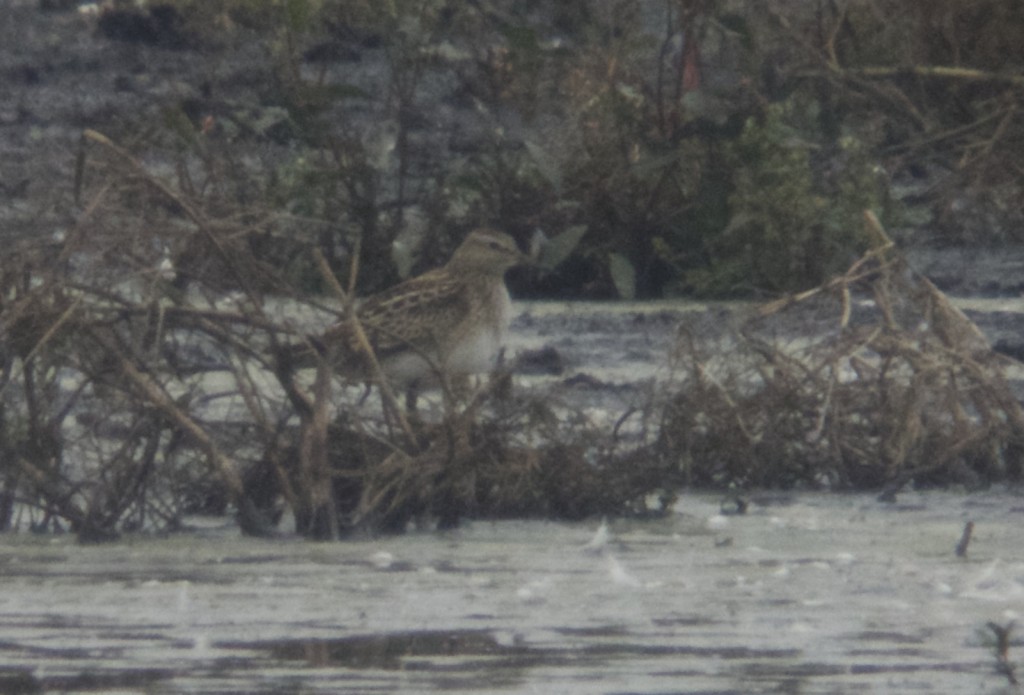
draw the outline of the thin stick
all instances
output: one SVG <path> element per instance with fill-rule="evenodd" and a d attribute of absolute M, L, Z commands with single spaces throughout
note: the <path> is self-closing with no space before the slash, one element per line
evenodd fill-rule
<path fill-rule="evenodd" d="M 81 297 L 77 297 L 72 303 L 48 329 L 32 348 L 21 363 L 21 369 L 23 369 L 53 337 L 57 332 L 71 317 L 81 303 Z M 13 378 L 7 378 L 0 386 L 0 396 L 2 396 Z"/>
<path fill-rule="evenodd" d="M 972 535 L 974 527 L 974 521 L 967 521 L 965 525 L 960 539 L 955 548 L 955 552 L 956 556 L 962 558 L 966 557 L 968 548 Z"/>
<path fill-rule="evenodd" d="M 227 488 L 232 500 L 241 511 L 244 500 L 244 484 L 235 462 L 221 450 L 217 444 L 192 416 L 176 404 L 167 392 L 148 375 L 142 372 L 109 340 L 97 335 L 97 339 L 112 354 L 118 356 L 122 371 L 130 383 L 134 384 L 143 397 L 183 430 L 207 455 Z"/>
<path fill-rule="evenodd" d="M 332 272 L 325 258 L 319 249 L 315 249 L 314 254 L 318 269 L 324 279 L 338 298 L 342 301 L 346 311 L 346 320 L 350 322 L 359 349 L 366 357 L 369 362 L 373 378 L 377 383 L 383 398 L 390 409 L 394 412 L 405 435 L 409 438 L 409 442 L 415 442 L 416 438 L 408 421 L 403 412 L 391 387 L 384 374 L 370 342 L 357 316 L 349 293 L 346 293 Z"/>

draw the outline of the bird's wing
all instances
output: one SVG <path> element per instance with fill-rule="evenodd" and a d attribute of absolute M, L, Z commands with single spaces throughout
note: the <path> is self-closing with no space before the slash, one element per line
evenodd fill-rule
<path fill-rule="evenodd" d="M 407 349 L 434 350 L 451 337 L 445 334 L 456 322 L 451 317 L 466 314 L 468 300 L 457 279 L 438 269 L 399 284 L 367 299 L 356 309 L 357 316 L 378 356 L 385 357 L 392 353 Z M 351 323 L 344 321 L 329 329 L 323 340 L 340 340 L 344 349 L 354 353 L 359 351 Z"/>

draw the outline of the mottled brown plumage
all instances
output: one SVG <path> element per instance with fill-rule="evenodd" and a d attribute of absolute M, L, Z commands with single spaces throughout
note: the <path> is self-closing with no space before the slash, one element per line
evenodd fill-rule
<path fill-rule="evenodd" d="M 508 235 L 487 229 L 473 231 L 456 250 L 447 264 L 365 299 L 357 306 L 356 315 L 387 377 L 397 385 L 410 388 L 441 373 L 470 373 L 486 371 L 491 368 L 505 335 L 510 318 L 510 300 L 504 281 L 505 270 L 528 261 Z M 333 366 L 341 375 L 367 381 L 373 377 L 369 362 L 361 350 L 351 321 L 342 321 L 309 342 L 315 353 L 306 346 L 295 346 L 293 364 L 308 367 L 333 350 Z"/>

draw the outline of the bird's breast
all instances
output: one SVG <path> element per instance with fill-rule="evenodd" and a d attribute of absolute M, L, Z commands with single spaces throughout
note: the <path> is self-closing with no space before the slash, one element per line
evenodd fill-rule
<path fill-rule="evenodd" d="M 463 337 L 453 345 L 446 361 L 448 369 L 454 372 L 474 373 L 491 371 L 495 365 L 495 360 L 506 337 L 512 310 L 510 297 L 504 283 L 500 283 L 492 291 L 480 308 L 479 321 L 468 327 Z"/>

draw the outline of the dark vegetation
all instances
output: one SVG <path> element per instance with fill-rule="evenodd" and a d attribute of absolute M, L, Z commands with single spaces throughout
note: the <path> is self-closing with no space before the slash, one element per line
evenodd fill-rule
<path fill-rule="evenodd" d="M 72 529 L 88 541 L 139 528 L 175 529 L 186 513 L 235 511 L 246 533 L 270 533 L 286 507 L 304 536 L 329 539 L 359 530 L 401 530 L 415 519 L 531 515 L 562 517 L 658 512 L 681 485 L 896 489 L 909 482 L 978 484 L 1021 476 L 1021 412 L 1002 375 L 1003 363 L 935 288 L 906 268 L 882 228 L 901 240 L 975 244 L 1018 241 L 1022 212 L 1024 10 L 1017 2 L 824 2 L 437 2 L 183 0 L 108 11 L 94 25 L 97 38 L 150 56 L 194 56 L 208 64 L 171 95 L 148 100 L 140 110 L 86 123 L 71 178 L 51 183 L 73 215 L 59 234 L 18 235 L 1 262 L 0 524 Z M 511 276 L 517 296 L 593 297 L 742 296 L 804 292 L 724 335 L 704 336 L 683 326 L 673 360 L 675 375 L 608 432 L 497 375 L 475 391 L 446 390 L 440 423 L 411 419 L 386 396 L 376 418 L 337 398 L 323 366 L 311 385 L 296 384 L 268 357 L 297 327 L 267 309 L 269 297 L 367 294 L 443 260 L 469 227 L 494 222 L 527 244 L 539 228 L 551 238 L 541 255 L 550 270 Z M 795 349 L 767 324 L 809 310 L 823 330 Z M 873 313 L 856 312 L 856 297 L 873 298 Z"/>
<path fill-rule="evenodd" d="M 891 497 L 907 483 L 980 485 L 993 480 L 1020 479 L 1024 462 L 1024 411 L 1007 383 L 1004 370 L 1012 361 L 992 351 L 982 333 L 926 279 L 910 270 L 870 213 L 866 226 L 876 246 L 841 275 L 816 289 L 762 307 L 758 315 L 743 323 L 734 333 L 709 339 L 682 328 L 674 359 L 685 380 L 671 392 L 660 428 L 662 452 L 673 458 L 691 481 L 700 485 L 800 486 L 812 481 L 836 489 L 882 489 L 882 497 Z M 813 335 L 786 340 L 771 339 L 789 312 L 821 321 Z"/>
<path fill-rule="evenodd" d="M 205 161 L 226 205 L 252 205 L 254 196 L 267 202 L 271 212 L 301 215 L 306 231 L 296 250 L 269 243 L 263 251 L 274 259 L 304 257 L 310 235 L 339 273 L 359 239 L 365 292 L 391 282 L 416 264 L 434 265 L 474 222 L 495 221 L 525 242 L 536 228 L 551 236 L 574 229 L 563 241 L 568 261 L 546 278 L 518 279 L 523 292 L 539 296 L 608 297 L 776 293 L 812 287 L 843 269 L 865 250 L 859 213 L 871 208 L 888 228 L 936 242 L 983 243 L 1021 240 L 1024 128 L 1021 117 L 1024 9 L 1002 1 L 917 3 L 882 0 L 747 3 L 688 0 L 543 3 L 487 0 L 479 3 L 308 0 L 196 2 L 178 0 L 101 16 L 98 31 L 104 37 L 208 55 L 211 63 L 239 44 L 264 46 L 261 64 L 219 78 L 215 69 L 181 98 L 165 100 L 112 136 L 139 151 L 159 151 L 171 161 Z M 240 165 L 241 154 L 260 144 L 285 148 L 255 170 Z M 253 104 L 238 105 L 227 81 L 256 80 Z M 405 240 L 410 256 L 393 263 L 392 242 Z M 316 286 L 316 274 L 296 259 L 297 273 Z M 280 237 L 295 235 L 275 222 Z"/>

